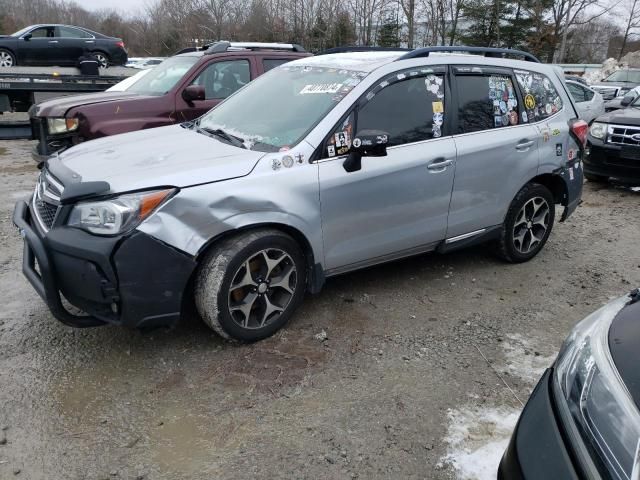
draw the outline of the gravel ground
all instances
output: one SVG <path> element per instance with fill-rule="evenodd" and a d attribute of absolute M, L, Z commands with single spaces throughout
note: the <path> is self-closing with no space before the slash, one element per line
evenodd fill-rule
<path fill-rule="evenodd" d="M 173 331 L 138 332 L 115 327 L 81 330 L 68 328 L 55 321 L 21 273 L 22 242 L 11 221 L 14 202 L 32 192 L 37 170 L 28 155 L 29 141 L 0 142 L 0 282 L 4 305 L 0 317 L 0 478 L 55 479 L 110 479 L 389 478 L 416 479 L 495 478 L 495 464 L 517 414 L 543 368 L 549 364 L 572 325 L 607 300 L 640 285 L 640 266 L 637 254 L 639 194 L 629 190 L 586 183 L 583 204 L 566 224 L 557 224 L 543 253 L 525 265 L 507 265 L 493 258 L 484 246 L 449 255 L 425 255 L 331 279 L 321 294 L 308 298 L 289 326 L 271 339 L 247 347 L 224 343 L 196 319 L 188 318 Z"/>

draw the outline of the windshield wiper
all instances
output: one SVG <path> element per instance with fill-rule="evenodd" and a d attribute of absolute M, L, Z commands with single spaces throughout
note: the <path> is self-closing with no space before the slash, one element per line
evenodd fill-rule
<path fill-rule="evenodd" d="M 203 131 L 207 133 L 221 138 L 232 145 L 241 148 L 247 149 L 242 138 L 234 136 L 230 134 L 219 128 L 214 129 L 203 127 L 196 123 L 195 126 L 199 131 Z"/>

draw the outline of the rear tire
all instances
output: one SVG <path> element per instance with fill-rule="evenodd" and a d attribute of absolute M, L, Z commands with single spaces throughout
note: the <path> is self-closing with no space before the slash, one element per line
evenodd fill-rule
<path fill-rule="evenodd" d="M 545 186 L 535 183 L 529 183 L 520 190 L 511 203 L 503 224 L 497 250 L 498 255 L 505 260 L 512 263 L 519 263 L 528 261 L 538 254 L 545 244 L 551 232 L 555 218 L 555 202 L 552 194 Z"/>
<path fill-rule="evenodd" d="M 607 183 L 608 181 L 608 177 L 584 172 L 584 177 L 589 181 L 595 183 Z"/>
<path fill-rule="evenodd" d="M 103 52 L 99 51 L 95 51 L 90 53 L 97 59 L 100 64 L 100 67 L 105 68 L 109 67 L 109 59 L 108 55 Z"/>
<path fill-rule="evenodd" d="M 4 49 L 0 48 L 0 67 L 12 67 L 17 65 L 15 56 L 14 56 L 12 52 L 6 49 Z"/>
<path fill-rule="evenodd" d="M 194 293 L 196 307 L 204 322 L 222 337 L 242 342 L 251 342 L 263 339 L 272 335 L 286 324 L 303 299 L 307 281 L 307 271 L 305 257 L 299 245 L 288 235 L 276 229 L 262 229 L 248 232 L 231 237 L 214 246 L 201 263 L 195 280 Z"/>

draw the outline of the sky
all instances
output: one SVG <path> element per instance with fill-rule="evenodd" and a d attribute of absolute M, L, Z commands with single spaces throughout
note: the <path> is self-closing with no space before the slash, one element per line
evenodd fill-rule
<path fill-rule="evenodd" d="M 127 12 L 134 13 L 144 8 L 144 7 L 149 1 L 149 0 L 84 0 L 78 3 L 87 10 L 116 9 L 121 13 L 126 15 Z"/>

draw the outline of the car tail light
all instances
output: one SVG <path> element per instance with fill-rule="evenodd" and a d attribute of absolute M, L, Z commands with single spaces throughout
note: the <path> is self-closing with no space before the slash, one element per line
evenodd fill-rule
<path fill-rule="evenodd" d="M 123 41 L 118 41 L 117 43 L 116 41 L 116 46 L 121 48 L 124 49 L 125 47 L 125 45 Z"/>
<path fill-rule="evenodd" d="M 573 120 L 570 124 L 570 129 L 571 133 L 575 136 L 581 146 L 584 147 L 586 146 L 588 130 L 589 128 L 588 124 L 582 120 Z"/>

